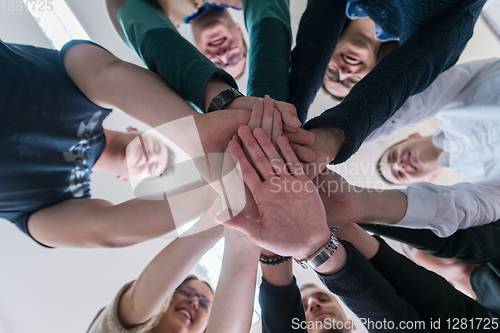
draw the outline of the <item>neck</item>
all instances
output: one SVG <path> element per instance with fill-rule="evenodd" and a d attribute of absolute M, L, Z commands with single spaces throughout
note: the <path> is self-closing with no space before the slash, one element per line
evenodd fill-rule
<path fill-rule="evenodd" d="M 180 26 L 184 22 L 184 18 L 189 15 L 195 13 L 197 9 L 194 1 L 184 0 L 158 0 L 159 3 L 163 11 L 176 27 Z"/>
<path fill-rule="evenodd" d="M 436 161 L 436 163 L 438 159 L 440 154 L 444 151 L 443 150 L 435 146 L 433 142 L 433 136 L 429 136 L 425 138 L 428 142 L 429 146 L 432 147 L 432 159 Z"/>
<path fill-rule="evenodd" d="M 120 174 L 126 174 L 127 169 L 126 158 L 126 148 L 131 141 L 139 135 L 139 133 L 123 133 L 104 129 L 104 133 L 106 138 L 106 145 L 104 150 L 101 155 L 92 168 L 93 171 L 102 171 Z"/>

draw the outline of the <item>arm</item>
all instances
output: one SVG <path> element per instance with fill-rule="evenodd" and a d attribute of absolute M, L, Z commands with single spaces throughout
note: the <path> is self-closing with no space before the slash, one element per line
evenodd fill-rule
<path fill-rule="evenodd" d="M 134 284 L 125 292 L 120 301 L 118 311 L 120 321 L 124 327 L 129 328 L 139 324 L 143 323 L 151 318 L 169 294 L 171 294 L 187 275 L 192 268 L 206 252 L 209 249 L 219 240 L 222 235 L 222 229 L 219 225 L 217 228 L 194 234 L 186 237 L 178 238 L 170 244 L 152 260 Z M 214 212 L 208 212 L 201 220 L 214 218 Z"/>
<path fill-rule="evenodd" d="M 441 72 L 452 66 L 457 60 L 472 34 L 474 25 L 479 15 L 484 1 L 478 1 L 465 9 L 457 7 L 453 11 L 421 29 L 398 48 L 382 58 L 379 62 L 365 78 L 355 85 L 349 94 L 340 104 L 332 108 L 305 124 L 305 129 L 320 128 L 334 128 L 342 130 L 345 136 L 345 142 L 337 156 L 331 156 L 336 164 L 343 162 L 356 152 L 366 138 L 392 116 L 403 104 L 409 96 L 419 93 L 429 86 Z"/>
<path fill-rule="evenodd" d="M 250 37 L 249 58 L 249 76 L 247 88 L 247 94 L 251 96 L 264 97 L 265 94 L 269 94 L 272 98 L 281 101 L 286 101 L 288 98 L 288 79 L 290 52 L 292 41 L 289 7 L 288 0 L 265 1 L 245 0 L 243 3 L 243 9 L 245 20 L 245 24 Z"/>
<path fill-rule="evenodd" d="M 211 97 L 215 97 L 219 92 L 231 87 L 237 88 L 237 84 L 231 76 L 224 71 L 218 68 L 208 59 L 204 56 L 190 43 L 182 37 L 167 16 L 161 10 L 144 0 L 129 0 L 117 10 L 117 17 L 122 29 L 123 34 L 128 42 L 135 50 L 149 68 L 160 75 L 165 81 L 169 83 L 182 98 L 194 103 L 201 110 L 206 110 L 211 100 L 204 95 L 207 84 L 211 78 L 220 84 L 224 84 L 224 88 Z"/>
<path fill-rule="evenodd" d="M 396 111 L 393 116 L 380 127 L 370 134 L 363 144 L 383 139 L 398 129 L 410 127 L 426 120 L 434 116 L 442 109 L 460 97 L 462 90 L 480 79 L 475 75 L 480 71 L 487 70 L 499 59 L 489 59 L 470 62 L 456 65 L 440 74 L 432 84 L 422 92 L 416 95 L 409 97 L 399 110 Z"/>
<path fill-rule="evenodd" d="M 458 291 L 443 278 L 415 264 L 405 257 L 392 250 L 383 240 L 370 236 L 357 225 L 351 224 L 339 228 L 339 236 L 352 242 L 355 247 L 359 247 L 362 254 L 376 271 L 375 275 L 382 277 L 400 297 L 405 299 L 418 313 L 417 320 L 422 320 L 426 322 L 426 327 L 429 328 L 429 322 L 440 318 L 443 326 L 447 318 L 488 318 L 487 310 L 476 302 Z M 373 277 L 372 273 L 364 272 L 365 276 Z M 379 245 L 366 246 L 371 243 Z M 403 304 L 401 309 L 406 309 Z"/>
<path fill-rule="evenodd" d="M 485 263 L 494 260 L 500 256 L 500 248 L 496 246 L 496 242 L 500 237 L 500 220 L 486 225 L 459 230 L 453 234 L 445 238 L 438 237 L 431 230 L 422 230 L 370 224 L 365 224 L 361 225 L 362 228 L 375 234 L 395 240 L 409 245 L 420 250 L 426 251 L 435 256 L 445 258 L 454 258 L 462 262 L 469 264 L 476 264 Z"/>
<path fill-rule="evenodd" d="M 449 236 L 459 229 L 466 229 L 470 227 L 483 225 L 500 219 L 500 184 L 472 183 L 461 183 L 451 186 L 440 186 L 428 183 L 422 183 L 414 184 L 402 190 L 383 190 L 365 189 L 353 186 L 332 171 L 328 170 L 322 173 L 315 181 L 326 209 L 329 226 L 336 226 L 351 222 L 362 223 L 375 223 L 390 224 L 413 229 L 430 229 L 437 235 L 441 237 Z"/>
<path fill-rule="evenodd" d="M 472 183 L 461 183 L 451 186 L 440 186 L 428 183 L 420 183 L 412 185 L 401 191 L 408 197 L 408 205 L 406 214 L 402 220 L 397 222 L 397 226 L 406 227 L 416 229 L 424 228 L 432 230 L 435 234 L 441 237 L 445 237 L 452 234 L 457 230 L 487 224 L 493 221 L 500 219 L 500 184 Z"/>
<path fill-rule="evenodd" d="M 327 67 L 335 48 L 345 22 L 345 13 L 346 1 L 310 0 L 301 18 L 296 39 L 296 45 L 291 53 L 290 76 L 290 91 L 289 102 L 296 106 L 299 119 L 302 123 L 306 122 L 308 110 L 323 82 Z"/>
<path fill-rule="evenodd" d="M 206 333 L 219 332 L 249 332 L 251 327 L 254 303 L 256 280 L 258 265 L 259 249 L 254 243 L 249 240 L 247 236 L 240 232 L 229 228 L 225 228 L 225 243 L 223 261 L 221 273 L 216 291 L 209 322 Z"/>

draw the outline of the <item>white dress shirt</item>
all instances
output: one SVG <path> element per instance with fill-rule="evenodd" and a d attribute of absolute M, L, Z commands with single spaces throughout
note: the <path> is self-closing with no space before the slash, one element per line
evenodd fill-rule
<path fill-rule="evenodd" d="M 385 124 L 370 135 L 364 143 L 382 139 L 398 129 L 414 125 L 435 115 L 438 120 L 439 129 L 433 136 L 434 145 L 443 150 L 438 159 L 439 164 L 458 173 L 462 182 L 452 186 L 440 186 L 428 183 L 419 183 L 411 185 L 400 191 L 406 194 L 408 199 L 407 214 L 397 225 L 410 228 L 429 229 L 441 237 L 449 236 L 457 230 L 489 223 L 500 219 L 500 59 L 497 58 L 466 63 L 455 66 L 444 72 L 423 92 L 409 98 L 406 102 Z"/>

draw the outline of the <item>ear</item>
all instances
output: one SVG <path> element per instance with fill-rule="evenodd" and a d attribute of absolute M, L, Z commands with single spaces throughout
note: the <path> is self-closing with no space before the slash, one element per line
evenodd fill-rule
<path fill-rule="evenodd" d="M 128 181 L 128 177 L 127 176 L 117 175 L 117 177 L 116 177 L 118 181 Z"/>
<path fill-rule="evenodd" d="M 244 38 L 244 35 L 242 31 L 241 26 L 239 23 L 235 23 L 238 30 L 242 38 Z"/>
<path fill-rule="evenodd" d="M 410 139 L 417 138 L 421 138 L 421 137 L 420 133 L 413 133 L 409 135 L 408 138 Z"/>

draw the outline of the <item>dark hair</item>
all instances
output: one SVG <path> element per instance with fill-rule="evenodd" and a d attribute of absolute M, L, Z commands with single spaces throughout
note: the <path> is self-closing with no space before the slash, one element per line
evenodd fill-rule
<path fill-rule="evenodd" d="M 392 145 L 386 149 L 384 151 L 379 158 L 375 166 L 376 168 L 376 174 L 377 174 L 381 177 L 384 182 L 390 185 L 399 185 L 390 181 L 385 177 L 381 171 L 381 160 L 384 154 L 390 149 L 408 140 L 409 139 L 404 139 Z"/>

